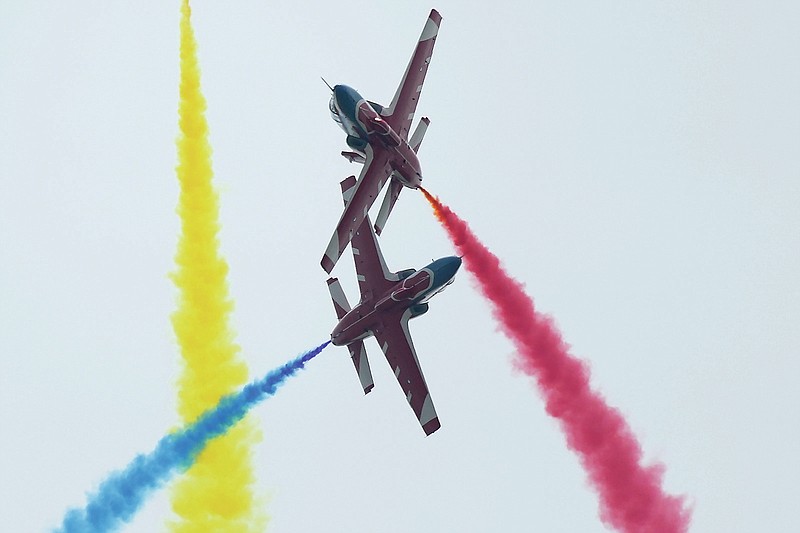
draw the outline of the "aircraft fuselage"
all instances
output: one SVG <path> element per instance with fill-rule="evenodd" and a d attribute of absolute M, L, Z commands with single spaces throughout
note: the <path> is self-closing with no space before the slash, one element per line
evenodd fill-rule
<path fill-rule="evenodd" d="M 461 258 L 454 256 L 439 259 L 402 279 L 383 294 L 364 299 L 342 318 L 331 334 L 332 344 L 339 346 L 344 346 L 372 335 L 372 330 L 381 323 L 384 315 L 391 310 L 402 309 L 410 310 L 411 318 L 418 316 L 427 311 L 427 301 L 454 281 L 454 277 L 461 264 Z"/>
<path fill-rule="evenodd" d="M 408 142 L 399 135 L 380 115 L 381 107 L 364 99 L 355 89 L 345 85 L 334 85 L 329 108 L 333 119 L 348 135 L 348 146 L 363 153 L 366 144 L 370 144 L 374 150 L 387 150 L 390 155 L 389 164 L 397 173 L 399 179 L 404 186 L 415 189 L 421 185 L 422 177 L 420 164 L 417 155 Z"/>

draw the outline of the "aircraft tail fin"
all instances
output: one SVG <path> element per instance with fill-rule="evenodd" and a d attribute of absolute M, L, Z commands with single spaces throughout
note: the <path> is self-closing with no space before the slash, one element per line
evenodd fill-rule
<path fill-rule="evenodd" d="M 367 356 L 366 349 L 362 341 L 359 340 L 352 343 L 347 346 L 357 374 L 365 394 L 369 393 L 374 386 L 373 379 Z M 327 282 L 337 317 L 341 320 L 351 309 L 343 290 L 337 278 L 329 278 Z"/>
<path fill-rule="evenodd" d="M 352 343 L 347 346 L 357 374 L 359 378 L 364 394 L 368 394 L 374 386 L 373 378 L 367 356 L 366 349 L 363 342 L 359 340 Z"/>
<path fill-rule="evenodd" d="M 400 181 L 391 178 L 390 183 L 374 225 L 375 233 L 380 235 L 397 200 L 401 192 L 404 187 Z"/>
<path fill-rule="evenodd" d="M 414 151 L 418 152 L 420 146 L 428 127 L 430 123 L 430 119 L 427 117 L 423 117 L 411 137 L 409 144 Z"/>
<path fill-rule="evenodd" d="M 404 186 L 397 180 L 392 178 L 383 201 L 374 226 L 375 232 L 377 235 L 381 234 L 391 212 Z M 409 144 L 414 151 L 418 152 L 426 131 L 431 121 L 427 117 L 423 117 L 414 132 L 409 142 Z"/>
<path fill-rule="evenodd" d="M 337 278 L 329 278 L 327 281 L 328 286 L 337 317 L 341 320 L 351 309 L 340 283 Z"/>

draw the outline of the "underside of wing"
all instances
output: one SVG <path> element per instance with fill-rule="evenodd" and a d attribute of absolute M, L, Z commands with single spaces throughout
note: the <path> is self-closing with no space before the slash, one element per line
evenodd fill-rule
<path fill-rule="evenodd" d="M 441 16 L 436 10 L 432 10 L 422 32 L 419 40 L 399 86 L 391 103 L 382 113 L 386 121 L 402 138 L 407 140 L 410 128 L 431 58 L 441 20 Z"/>
<path fill-rule="evenodd" d="M 429 435 L 440 428 L 440 423 L 427 387 L 408 329 L 408 322 L 412 312 L 407 309 L 402 314 L 398 314 L 386 318 L 383 325 L 374 331 L 374 335 L 383 352 L 403 391 L 409 404 L 426 434 Z"/>
<path fill-rule="evenodd" d="M 369 215 L 366 215 L 363 221 L 354 234 L 351 241 L 352 250 L 362 301 L 371 300 L 373 296 L 382 294 L 399 281 L 398 275 L 389 271 L 381 251 L 375 234 L 372 229 Z M 352 198 L 356 183 L 355 178 L 351 176 L 340 183 L 345 207 Z"/>
<path fill-rule="evenodd" d="M 353 237 L 351 244 L 352 248 L 356 272 L 362 300 L 368 300 L 383 293 L 400 280 L 398 275 L 389 271 L 377 242 L 377 238 L 373 230 L 369 216 L 367 215 Z"/>
<path fill-rule="evenodd" d="M 389 178 L 391 170 L 388 164 L 388 156 L 384 150 L 379 150 L 376 155 L 368 144 L 366 148 L 366 160 L 364 166 L 347 204 L 332 236 L 321 262 L 322 267 L 326 272 L 330 273 L 345 249 L 366 217 L 367 213 Z"/>

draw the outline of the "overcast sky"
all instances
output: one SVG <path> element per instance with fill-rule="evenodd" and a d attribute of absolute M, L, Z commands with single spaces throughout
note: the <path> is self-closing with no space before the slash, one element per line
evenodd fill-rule
<path fill-rule="evenodd" d="M 444 17 L 417 115 L 432 118 L 420 155 L 426 186 L 454 208 L 525 286 L 541 310 L 553 315 L 575 355 L 590 362 L 594 387 L 624 413 L 649 458 L 666 464 L 666 490 L 689 495 L 695 505 L 693 532 L 796 531 L 800 435 L 800 115 L 800 4 L 791 1 L 561 2 L 214 2 L 194 0 L 193 14 L 221 203 L 221 249 L 230 266 L 230 290 L 236 306 L 231 322 L 254 378 L 326 338 L 336 323 L 319 260 L 342 209 L 338 181 L 360 169 L 340 156 L 345 137 L 328 115 L 329 92 L 318 77 L 351 85 L 371 100 L 389 103 L 432 6 Z M 169 320 L 177 295 L 169 278 L 178 235 L 176 162 L 179 2 L 0 2 L 0 351 L 0 522 L 7 531 L 46 531 L 111 471 L 151 448 L 174 425 L 179 355 Z M 367 342 L 376 387 L 364 398 L 345 348 L 329 348 L 285 388 L 254 411 L 265 436 L 255 452 L 259 493 L 267 497 L 272 532 L 606 531 L 597 515 L 597 497 L 529 380 L 511 370 L 512 350 L 465 271 L 410 328 L 443 428 L 426 439 L 375 342 Z M 454 252 L 420 194 L 405 191 L 380 241 L 390 269 L 417 267 Z M 157 492 L 125 531 L 158 532 L 169 514 L 168 490 Z M 359 296 L 348 251 L 335 269 L 352 303 Z"/>

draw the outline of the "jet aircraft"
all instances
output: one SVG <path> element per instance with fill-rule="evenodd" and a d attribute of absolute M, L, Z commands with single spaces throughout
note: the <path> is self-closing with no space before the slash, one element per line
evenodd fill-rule
<path fill-rule="evenodd" d="M 422 174 L 417 154 L 430 120 L 422 118 L 410 140 L 408 136 L 433 50 L 441 19 L 438 11 L 432 10 L 391 104 L 387 107 L 366 100 L 354 89 L 345 85 L 333 86 L 329 108 L 333 119 L 347 134 L 346 142 L 353 151 L 343 151 L 342 155 L 352 162 L 364 163 L 351 201 L 342 214 L 321 262 L 323 269 L 330 273 L 386 182 L 390 184 L 376 221 L 375 230 L 379 235 L 403 187 L 417 188 L 421 185 Z"/>
<path fill-rule="evenodd" d="M 363 340 L 373 335 L 379 344 L 424 432 L 428 435 L 439 429 L 440 424 L 414 348 L 408 327 L 408 321 L 427 312 L 429 307 L 428 301 L 454 281 L 454 277 L 461 264 L 461 259 L 455 256 L 438 259 L 420 270 L 408 269 L 393 274 L 387 268 L 368 216 L 365 216 L 352 238 L 352 248 L 361 296 L 360 303 L 351 309 L 337 278 L 329 278 L 327 282 L 339 322 L 331 334 L 332 345 L 347 346 L 365 394 L 370 392 L 374 384 Z M 357 185 L 355 177 L 351 176 L 340 183 L 345 204 L 352 201 Z"/>

